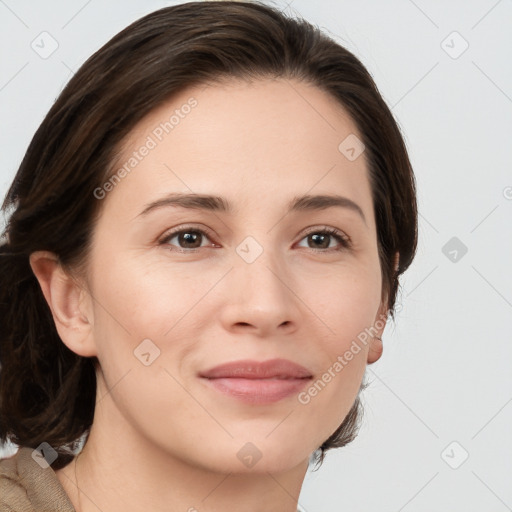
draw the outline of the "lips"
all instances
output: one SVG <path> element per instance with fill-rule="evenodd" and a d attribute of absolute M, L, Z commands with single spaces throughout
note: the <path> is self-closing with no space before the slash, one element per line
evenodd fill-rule
<path fill-rule="evenodd" d="M 300 392 L 313 376 L 305 367 L 284 359 L 274 359 L 262 362 L 250 360 L 244 360 L 227 363 L 213 368 L 199 374 L 202 379 L 206 381 L 208 387 L 243 402 L 254 405 L 259 404 L 267 404 L 279 401 L 289 396 Z"/>
<path fill-rule="evenodd" d="M 225 378 L 260 379 L 295 379 L 312 378 L 311 373 L 304 367 L 285 359 L 274 359 L 261 362 L 250 360 L 241 360 L 220 365 L 201 373 L 200 376 L 208 379 Z"/>

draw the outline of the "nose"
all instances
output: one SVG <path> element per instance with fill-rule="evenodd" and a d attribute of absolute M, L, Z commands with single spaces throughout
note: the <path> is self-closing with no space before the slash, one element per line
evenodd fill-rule
<path fill-rule="evenodd" d="M 220 312 L 220 318 L 224 328 L 230 332 L 239 334 L 248 333 L 261 337 L 276 335 L 288 334 L 296 331 L 299 325 L 300 319 L 304 317 L 304 313 L 301 309 L 301 301 L 293 290 L 293 277 L 282 261 L 278 262 L 268 251 L 264 251 L 262 255 L 254 262 L 248 263 L 238 256 L 234 257 L 234 267 L 227 277 L 227 281 L 224 285 L 223 303 Z"/>

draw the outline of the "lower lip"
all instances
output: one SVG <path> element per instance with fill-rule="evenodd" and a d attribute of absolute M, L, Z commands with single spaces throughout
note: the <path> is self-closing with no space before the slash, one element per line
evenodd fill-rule
<path fill-rule="evenodd" d="M 214 379 L 206 379 L 212 387 L 223 393 L 234 397 L 244 402 L 252 404 L 264 404 L 276 402 L 299 392 L 310 380 L 310 378 L 294 379 L 256 379 L 234 378 L 216 378 Z"/>

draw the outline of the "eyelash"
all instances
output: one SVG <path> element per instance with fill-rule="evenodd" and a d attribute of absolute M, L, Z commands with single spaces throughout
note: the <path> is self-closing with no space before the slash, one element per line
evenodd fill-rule
<path fill-rule="evenodd" d="M 301 241 L 309 236 L 313 234 L 327 235 L 336 239 L 341 247 L 335 248 L 317 249 L 309 247 L 304 248 L 314 252 L 324 252 L 340 251 L 349 249 L 352 247 L 352 243 L 349 237 L 342 232 L 334 228 L 326 227 L 321 229 L 315 228 L 308 230 L 300 240 Z M 197 233 L 210 239 L 214 237 L 207 230 L 196 228 L 191 226 L 187 227 L 180 226 L 163 237 L 160 241 L 160 245 L 171 245 L 167 243 L 177 235 L 184 233 Z M 194 253 L 203 247 L 185 249 L 174 246 L 171 250 L 183 253 Z"/>

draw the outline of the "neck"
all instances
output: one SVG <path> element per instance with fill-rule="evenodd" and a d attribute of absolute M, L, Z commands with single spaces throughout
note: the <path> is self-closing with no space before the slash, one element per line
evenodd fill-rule
<path fill-rule="evenodd" d="M 186 512 L 219 512 L 236 508 L 249 512 L 296 512 L 299 494 L 308 466 L 308 459 L 288 470 L 274 473 L 268 471 L 239 473 L 216 471 L 180 458 L 140 435 L 118 411 L 114 412 L 107 397 L 97 403 L 94 420 L 87 442 L 76 460 L 56 473 L 77 512 L 88 512 L 101 510 L 131 512 L 150 509 L 155 512 L 181 511 Z"/>

